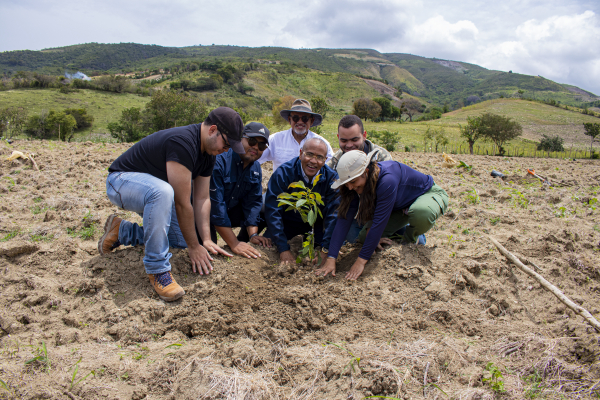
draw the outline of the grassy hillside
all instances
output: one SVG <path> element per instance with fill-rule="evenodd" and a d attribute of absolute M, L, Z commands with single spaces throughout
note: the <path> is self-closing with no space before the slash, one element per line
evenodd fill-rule
<path fill-rule="evenodd" d="M 56 89 L 35 90 L 31 89 L 0 91 L 0 109 L 8 107 L 22 107 L 28 110 L 29 116 L 38 114 L 43 110 L 62 110 L 68 108 L 86 108 L 89 114 L 95 118 L 92 127 L 80 131 L 76 135 L 79 139 L 93 138 L 107 132 L 106 126 L 109 122 L 117 120 L 124 108 L 137 107 L 143 107 L 151 98 L 128 94 L 122 94 L 89 90 L 80 90 L 67 94 L 62 94 Z"/>
<path fill-rule="evenodd" d="M 387 130 L 393 132 L 398 132 L 398 142 L 397 149 L 403 149 L 406 145 L 414 151 L 423 151 L 423 138 L 426 131 L 429 127 L 433 129 L 443 128 L 447 133 L 450 140 L 448 150 L 461 146 L 466 150 L 466 142 L 460 137 L 459 124 L 465 125 L 467 117 L 480 115 L 485 112 L 489 112 L 507 116 L 519 122 L 523 127 L 523 137 L 510 143 L 508 147 L 512 151 L 517 148 L 530 152 L 534 150 L 543 134 L 552 136 L 557 135 L 565 139 L 565 148 L 589 148 L 589 137 L 584 135 L 582 123 L 587 122 L 598 122 L 597 118 L 535 102 L 515 99 L 499 99 L 484 102 L 445 114 L 438 120 L 410 123 L 384 122 L 380 123 L 366 122 L 364 127 L 369 132 Z M 329 119 L 324 122 L 325 135 L 333 144 L 337 144 L 337 121 Z M 492 154 L 492 144 L 480 141 L 476 143 L 482 153 L 487 149 Z"/>
<path fill-rule="evenodd" d="M 428 102 L 441 105 L 447 102 L 453 109 L 469 104 L 469 96 L 477 96 L 478 101 L 510 96 L 521 90 L 524 97 L 536 99 L 553 99 L 569 105 L 582 106 L 582 102 L 594 102 L 598 97 L 584 90 L 568 85 L 562 85 L 541 77 L 489 70 L 473 64 L 453 61 L 426 58 L 414 55 L 393 53 L 383 54 L 371 49 L 293 49 L 278 47 L 263 47 L 255 48 L 232 46 L 197 46 L 174 48 L 130 43 L 112 44 L 89 43 L 80 45 L 36 51 L 16 51 L 0 53 L 0 73 L 13 74 L 21 70 L 57 74 L 61 74 L 66 70 L 78 70 L 90 74 L 100 71 L 115 73 L 166 68 L 184 63 L 221 60 L 225 62 L 244 63 L 283 63 L 295 68 L 306 68 L 327 73 L 344 73 L 382 79 Z"/>

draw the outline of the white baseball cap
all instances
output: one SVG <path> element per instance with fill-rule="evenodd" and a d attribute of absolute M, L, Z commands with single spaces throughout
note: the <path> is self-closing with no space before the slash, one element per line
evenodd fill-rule
<path fill-rule="evenodd" d="M 370 163 L 372 159 L 380 150 L 376 149 L 367 154 L 360 150 L 353 150 L 343 154 L 340 159 L 336 167 L 336 171 L 339 177 L 331 186 L 332 189 L 336 189 L 341 186 L 363 174 L 365 170 Z"/>

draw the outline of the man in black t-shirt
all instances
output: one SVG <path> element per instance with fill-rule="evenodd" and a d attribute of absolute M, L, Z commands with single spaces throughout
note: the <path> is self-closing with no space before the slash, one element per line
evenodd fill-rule
<path fill-rule="evenodd" d="M 107 194 L 111 202 L 121 208 L 139 213 L 143 218 L 143 227 L 120 218 L 113 214 L 106 221 L 103 235 L 98 244 L 100 254 L 105 255 L 121 245 L 145 245 L 144 267 L 152 285 L 160 297 L 166 301 L 173 301 L 186 294 L 173 278 L 171 272 L 169 247 L 188 249 L 193 271 L 202 274 L 209 274 L 212 269 L 210 252 L 233 257 L 211 241 L 210 228 L 210 179 L 215 161 L 215 156 L 226 151 L 231 147 L 236 153 L 244 154 L 244 148 L 241 142 L 243 123 L 238 113 L 228 107 L 221 107 L 212 111 L 203 123 L 173 128 L 153 133 L 134 145 L 114 161 L 110 167 L 107 179 Z"/>

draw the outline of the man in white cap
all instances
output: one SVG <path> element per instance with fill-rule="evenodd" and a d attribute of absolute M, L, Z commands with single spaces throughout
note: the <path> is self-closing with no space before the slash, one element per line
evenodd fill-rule
<path fill-rule="evenodd" d="M 302 99 L 298 99 L 293 102 L 292 107 L 288 110 L 281 110 L 280 115 L 290 123 L 290 129 L 272 134 L 269 138 L 269 146 L 263 153 L 262 157 L 258 160 L 261 164 L 267 161 L 273 161 L 273 172 L 284 163 L 299 156 L 301 148 L 306 140 L 315 137 L 319 137 L 324 140 L 327 145 L 327 161 L 333 156 L 333 152 L 329 143 L 319 135 L 309 130 L 311 127 L 320 125 L 322 121 L 322 115 L 313 112 L 310 103 L 306 100 Z"/>

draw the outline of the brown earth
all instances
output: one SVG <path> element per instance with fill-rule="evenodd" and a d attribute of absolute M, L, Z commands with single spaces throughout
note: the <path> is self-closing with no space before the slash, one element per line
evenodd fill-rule
<path fill-rule="evenodd" d="M 259 260 L 215 258 L 213 275 L 192 275 L 186 250 L 173 250 L 173 272 L 187 294 L 174 304 L 161 301 L 150 287 L 142 265 L 143 248 L 122 248 L 102 259 L 95 248 L 105 217 L 118 210 L 105 196 L 106 167 L 129 145 L 19 141 L 0 147 L 0 380 L 0 398 L 55 399 L 360 399 L 373 395 L 399 399 L 589 398 L 600 394 L 599 334 L 497 252 L 486 236 L 493 235 L 510 251 L 542 268 L 540 273 L 596 316 L 600 317 L 599 212 L 600 164 L 596 161 L 461 156 L 474 169 L 442 169 L 440 154 L 394 153 L 394 158 L 432 176 L 451 196 L 450 210 L 427 235 L 427 247 L 397 244 L 375 255 L 358 282 L 346 282 L 343 277 L 358 253 L 358 248 L 345 249 L 335 278 L 316 278 L 312 268 L 299 266 L 280 268 L 275 253 L 267 250 Z M 40 173 L 23 160 L 3 161 L 15 149 L 35 153 Z M 527 167 L 568 186 L 544 187 L 526 173 Z M 489 177 L 492 168 L 510 176 L 506 181 Z M 503 376 L 487 380 L 495 370 Z"/>

